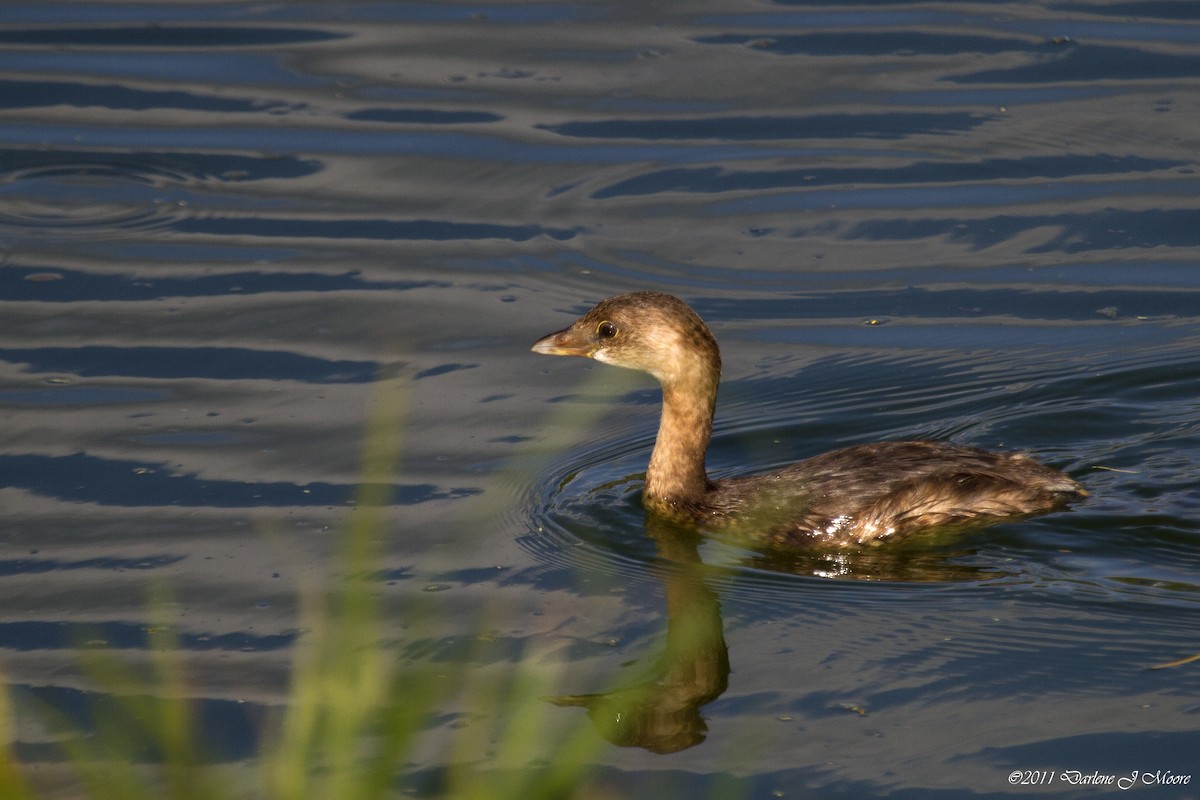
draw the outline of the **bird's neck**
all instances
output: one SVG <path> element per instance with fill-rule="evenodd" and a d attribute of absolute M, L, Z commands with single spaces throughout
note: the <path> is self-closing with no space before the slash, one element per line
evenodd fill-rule
<path fill-rule="evenodd" d="M 719 372 L 715 370 L 698 371 L 694 376 L 663 385 L 663 406 L 659 430 L 646 475 L 645 502 L 653 510 L 665 513 L 682 513 L 702 500 L 709 487 L 705 466 L 705 457 L 711 435 Z"/>

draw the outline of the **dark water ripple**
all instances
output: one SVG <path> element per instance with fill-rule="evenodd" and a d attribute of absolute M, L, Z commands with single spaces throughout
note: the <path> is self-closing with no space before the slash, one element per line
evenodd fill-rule
<path fill-rule="evenodd" d="M 1106 209 L 1088 213 L 1052 214 L 1041 216 L 1003 215 L 986 219 L 947 218 L 918 220 L 904 219 L 861 223 L 848 233 L 852 236 L 870 239 L 901 241 L 943 236 L 952 241 L 968 243 L 972 249 L 988 248 L 1035 230 L 1051 229 L 1056 233 L 1026 251 L 1032 253 L 1057 252 L 1072 254 L 1082 252 L 1170 246 L 1185 248 L 1200 246 L 1200 207 L 1179 209 L 1127 210 Z"/>
<path fill-rule="evenodd" d="M 399 292 L 425 288 L 447 288 L 446 281 L 371 280 L 358 273 L 329 274 L 294 270 L 277 272 L 226 272 L 218 275 L 172 276 L 153 277 L 115 274 L 98 274 L 76 270 L 57 269 L 53 272 L 12 264 L 0 272 L 0 301 L 33 301 L 62 303 L 96 301 L 144 301 L 183 297 L 187 298 L 303 292 L 343 292 L 364 291 Z"/>
<path fill-rule="evenodd" d="M 1141 49 L 1095 45 L 1083 47 L 1068 46 L 1061 55 L 1046 62 L 1005 69 L 985 70 L 955 76 L 952 80 L 961 83 L 1013 83 L 1028 84 L 1120 80 L 1161 80 L 1165 78 L 1193 78 L 1200 69 L 1200 56 L 1169 53 L 1157 53 Z"/>
<path fill-rule="evenodd" d="M 299 107 L 277 102 L 265 102 L 249 97 L 244 98 L 222 97 L 194 92 L 174 90 L 151 90 L 135 89 L 117 84 L 84 84 L 62 81 L 10 81 L 0 81 L 0 109 L 18 109 L 23 110 L 51 105 L 61 105 L 88 108 L 99 105 L 107 109 L 121 111 L 157 109 L 190 110 L 212 113 L 244 113 L 296 111 Z"/>
<path fill-rule="evenodd" d="M 665 192 L 713 193 L 858 184 L 913 186 L 918 184 L 1014 181 L 1037 179 L 1055 179 L 1080 175 L 1099 176 L 1162 171 L 1192 165 L 1191 161 L 1171 161 L 1089 154 L 1056 158 L 1036 157 L 1017 159 L 986 159 L 973 163 L 921 162 L 903 166 L 870 168 L 850 167 L 839 169 L 780 169 L 765 171 L 726 171 L 716 167 L 700 168 L 680 168 L 653 172 L 594 192 L 591 196 L 599 200 L 615 197 L 636 196 Z"/>
<path fill-rule="evenodd" d="M 0 576 L 76 570 L 130 570 L 155 569 L 175 564 L 182 560 L 182 556 L 159 555 L 142 558 L 114 558 L 110 557 L 94 558 L 72 561 L 39 558 L 35 556 L 13 559 L 0 562 Z M 15 626 L 12 630 L 19 630 L 21 623 L 9 623 Z"/>
<path fill-rule="evenodd" d="M 260 729 L 269 710 L 268 706 L 239 699 L 209 698 L 196 709 L 196 722 L 204 741 L 211 743 L 203 753 L 194 754 L 197 763 L 217 763 L 248 758 L 258 751 L 262 743 L 253 732 Z M 60 712 L 78 728 L 89 729 L 103 724 L 101 720 L 119 719 L 129 714 L 132 707 L 149 708 L 162 699 L 146 693 L 117 696 L 69 687 L 17 684 L 13 688 L 23 700 L 28 697 Z M 134 760 L 146 764 L 160 763 L 164 756 L 161 750 L 161 742 L 134 727 L 127 733 L 130 752 L 138 754 Z M 17 757 L 24 763 L 55 762 L 60 744 L 43 742 L 20 742 L 14 748 Z"/>
<path fill-rule="evenodd" d="M 346 37 L 335 32 L 296 28 L 286 29 L 282 28 L 178 25 L 168 26 L 154 26 L 86 28 L 77 27 L 28 29 L 0 31 L 0 43 L 19 46 L 68 46 L 94 48 L 167 48 L 173 52 L 181 48 L 210 48 L 266 47 L 330 41 Z"/>
<path fill-rule="evenodd" d="M 150 633 L 144 625 L 112 622 L 105 622 L 94 626 L 69 622 L 26 622 L 22 623 L 0 623 L 0 647 L 13 650 L 51 650 L 77 647 L 86 642 L 102 642 L 108 647 L 122 649 L 147 649 L 151 646 Z M 221 650 L 256 652 L 285 649 L 293 645 L 298 637 L 297 633 L 259 636 L 244 632 L 211 635 L 188 632 L 179 639 L 179 647 L 189 650 Z"/>
<path fill-rule="evenodd" d="M 560 242 L 578 235 L 578 230 L 548 228 L 538 225 L 516 226 L 421 219 L 413 220 L 353 219 L 237 218 L 227 216 L 179 220 L 171 227 L 182 233 L 199 234 L 225 238 L 244 236 L 281 238 L 319 238 L 335 240 L 362 239 L 381 241 L 397 239 L 455 241 L 482 239 L 500 239 L 522 242 L 542 235 Z"/>
<path fill-rule="evenodd" d="M 68 373 L 84 377 L 109 376 L 130 376 L 167 379 L 212 378 L 227 380 L 293 380 L 321 383 L 367 382 L 376 378 L 381 365 L 371 362 L 334 362 L 300 354 L 280 351 L 263 351 L 233 347 L 129 347 L 92 345 L 79 347 L 51 347 L 20 349 L 0 349 L 0 360 L 22 365 L 25 370 L 34 373 Z"/>
<path fill-rule="evenodd" d="M 100 177 L 152 184 L 197 181 L 218 181 L 222 184 L 235 184 L 245 181 L 273 179 L 297 179 L 320 172 L 322 162 L 281 156 L 259 157 L 229 153 L 216 154 L 197 152 L 104 152 L 57 149 L 51 151 L 14 149 L 6 152 L 5 168 L 11 171 L 9 182 L 21 184 L 23 194 L 31 192 L 30 182 L 60 178 Z"/>
<path fill-rule="evenodd" d="M 122 461 L 80 454 L 52 457 L 35 454 L 6 454 L 0 454 L 0 486 L 22 489 L 69 503 L 87 503 L 125 507 L 217 507 L 221 508 L 274 507 L 290 508 L 342 506 L 352 502 L 361 490 L 370 490 L 372 486 L 356 484 L 257 482 L 226 480 L 181 474 L 171 465 L 162 463 Z M 414 505 L 437 499 L 458 499 L 477 494 L 478 490 L 467 488 L 443 490 L 432 484 L 397 484 L 386 487 L 391 504 Z"/>
<path fill-rule="evenodd" d="M 501 116 L 490 112 L 470 111 L 451 111 L 431 109 L 368 108 L 346 114 L 348 120 L 410 125 L 465 124 L 498 122 L 502 120 Z"/>
<path fill-rule="evenodd" d="M 758 36 L 746 34 L 725 34 L 714 36 L 700 37 L 695 41 L 710 45 L 733 45 L 750 46 L 756 50 L 779 55 L 844 56 L 939 55 L 954 55 L 966 53 L 985 54 L 1016 52 L 1046 53 L 1054 51 L 1054 45 L 1042 41 L 991 36 L 928 33 L 905 29 L 874 32 L 842 31 L 823 33 Z"/>
<path fill-rule="evenodd" d="M 580 138 L 670 140 L 711 139 L 726 141 L 787 139 L 792 140 L 809 138 L 822 139 L 857 138 L 899 139 L 918 134 L 949 134 L 969 130 L 984 124 L 992 118 L 987 115 L 955 112 L 951 113 L 912 113 L 845 115 L 817 115 L 801 117 L 727 117 L 684 119 L 622 119 L 591 122 L 565 122 L 555 126 L 538 126 L 563 136 Z"/>

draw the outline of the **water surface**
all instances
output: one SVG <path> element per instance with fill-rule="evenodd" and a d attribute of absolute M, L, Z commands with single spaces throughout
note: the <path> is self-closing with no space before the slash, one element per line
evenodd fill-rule
<path fill-rule="evenodd" d="M 729 665 L 694 685 L 687 737 L 622 737 L 597 749 L 598 785 L 624 796 L 733 787 L 753 796 L 840 792 L 861 796 L 986 797 L 1051 790 L 1010 785 L 1009 773 L 1036 770 L 1194 774 L 1191 786 L 1139 790 L 1195 798 L 1200 777 L 1200 667 L 1149 668 L 1200 653 L 1200 333 L 1199 14 L 1192 3 L 709 2 L 663 7 L 633 3 L 6 4 L 0 38 L 0 532 L 0 658 L 17 694 L 72 712 L 90 692 L 78 649 L 100 640 L 135 657 L 147 648 L 149 587 L 168 585 L 216 760 L 237 765 L 256 756 L 263 716 L 285 700 L 301 587 L 321 580 L 360 480 L 370 403 L 381 376 L 400 376 L 406 421 L 380 579 L 398 658 L 475 660 L 481 672 L 526 659 L 558 670 L 545 694 L 598 694 L 664 654 L 663 683 L 692 662 Z M 725 370 L 709 467 L 720 476 L 764 470 L 844 444 L 919 435 L 1033 454 L 1085 482 L 1093 497 L 1074 510 L 958 539 L 839 557 L 774 558 L 721 541 L 690 542 L 647 527 L 637 493 L 657 422 L 658 392 L 648 379 L 580 361 L 534 357 L 527 346 L 611 293 L 641 289 L 674 292 L 694 304 L 722 342 Z M 32 717 L 15 731 L 15 752 L 52 787 L 62 778 L 53 736 Z M 404 614 L 412 595 L 431 589 L 446 605 L 435 637 L 413 642 Z M 429 793 L 449 758 L 437 750 L 397 769 L 399 785 Z M 701 620 L 702 643 L 680 648 L 667 632 L 680 619 Z M 432 722 L 433 739 L 482 721 L 461 709 Z M 490 648 L 463 649 L 482 606 L 490 610 Z M 1124 796 L 1059 780 L 1059 796 Z"/>

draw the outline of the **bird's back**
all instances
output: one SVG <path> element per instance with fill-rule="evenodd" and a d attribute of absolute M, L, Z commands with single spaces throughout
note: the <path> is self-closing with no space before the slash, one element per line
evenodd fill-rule
<path fill-rule="evenodd" d="M 934 441 L 905 441 L 859 445 L 832 451 L 797 463 L 775 473 L 716 482 L 709 492 L 707 522 L 719 523 L 722 517 L 748 517 L 767 529 L 759 532 L 777 545 L 818 544 L 834 546 L 852 546 L 899 538 L 922 530 L 976 527 L 1054 510 L 1086 494 L 1073 479 L 1022 454 L 1003 454 Z"/>

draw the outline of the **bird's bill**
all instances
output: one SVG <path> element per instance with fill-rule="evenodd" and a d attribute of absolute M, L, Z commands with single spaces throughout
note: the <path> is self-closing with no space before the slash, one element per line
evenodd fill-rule
<path fill-rule="evenodd" d="M 536 353 L 550 355 L 591 357 L 593 353 L 593 347 L 592 343 L 584 339 L 576 329 L 572 327 L 548 335 L 538 340 L 532 345 L 531 350 Z"/>

